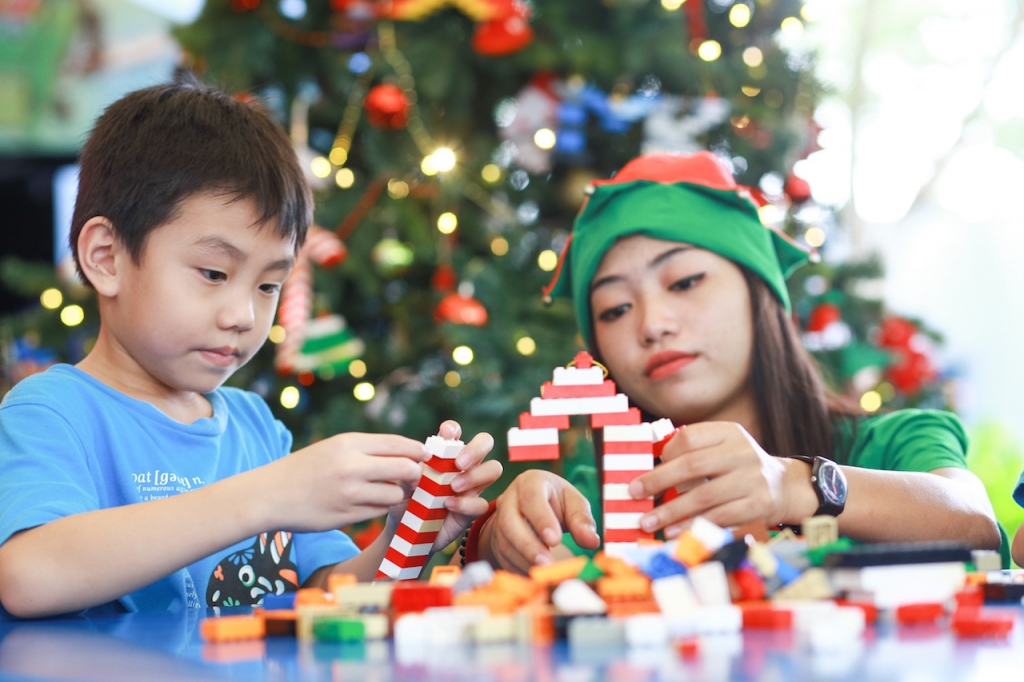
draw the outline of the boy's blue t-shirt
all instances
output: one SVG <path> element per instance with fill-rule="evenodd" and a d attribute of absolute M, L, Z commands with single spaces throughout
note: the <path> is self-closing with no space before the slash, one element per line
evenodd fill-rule
<path fill-rule="evenodd" d="M 74 514 L 163 498 L 184 493 L 277 460 L 291 451 L 292 435 L 272 414 L 261 397 L 242 390 L 222 387 L 207 395 L 214 414 L 188 425 L 175 421 L 149 403 L 126 396 L 70 365 L 56 365 L 15 385 L 0 405 L 0 545 L 15 533 Z M 292 533 L 284 529 L 268 529 L 265 533 L 238 543 L 109 604 L 94 608 L 96 612 L 169 610 L 260 603 L 264 594 L 295 590 L 318 568 L 349 559 L 359 552 L 349 537 L 342 532 Z M 203 533 L 200 527 L 184 532 Z"/>
<path fill-rule="evenodd" d="M 1022 473 L 1014 490 L 1013 495 L 1014 500 L 1022 507 L 1024 507 L 1024 473 Z"/>

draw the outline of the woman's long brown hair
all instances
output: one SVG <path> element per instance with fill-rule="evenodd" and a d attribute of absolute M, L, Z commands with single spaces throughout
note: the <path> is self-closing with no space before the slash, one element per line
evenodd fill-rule
<path fill-rule="evenodd" d="M 761 445 L 768 453 L 778 456 L 800 455 L 821 456 L 846 460 L 844 450 L 848 447 L 860 410 L 850 401 L 830 390 L 825 383 L 820 367 L 803 345 L 795 325 L 781 303 L 759 276 L 741 266 L 750 295 L 753 329 L 753 346 L 749 379 L 761 428 Z M 851 427 L 842 443 L 835 442 L 838 435 L 837 422 L 846 419 Z"/>

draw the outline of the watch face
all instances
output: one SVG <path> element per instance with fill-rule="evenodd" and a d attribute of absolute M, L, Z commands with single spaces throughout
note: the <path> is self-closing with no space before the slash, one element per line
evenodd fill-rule
<path fill-rule="evenodd" d="M 837 465 L 827 460 L 822 460 L 817 473 L 818 481 L 818 487 L 826 503 L 840 507 L 844 506 L 847 493 L 847 483 L 844 475 Z"/>

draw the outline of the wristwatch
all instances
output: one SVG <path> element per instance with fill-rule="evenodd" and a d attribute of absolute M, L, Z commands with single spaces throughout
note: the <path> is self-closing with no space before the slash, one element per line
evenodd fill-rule
<path fill-rule="evenodd" d="M 833 461 L 823 457 L 797 456 L 788 457 L 802 461 L 811 466 L 810 481 L 819 501 L 819 506 L 814 515 L 822 515 L 837 516 L 843 512 L 847 496 L 847 480 L 839 466 Z"/>

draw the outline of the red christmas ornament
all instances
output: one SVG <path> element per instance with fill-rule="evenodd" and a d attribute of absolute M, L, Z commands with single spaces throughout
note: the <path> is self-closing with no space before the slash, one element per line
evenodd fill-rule
<path fill-rule="evenodd" d="M 830 324 L 841 321 L 841 311 L 835 304 L 829 303 L 822 303 L 813 309 L 808 318 L 806 329 L 809 332 L 820 332 L 825 330 Z"/>
<path fill-rule="evenodd" d="M 395 130 L 404 128 L 408 122 L 410 103 L 402 89 L 393 84 L 382 84 L 373 87 L 366 96 L 364 100 L 364 106 L 369 123 L 377 128 Z"/>
<path fill-rule="evenodd" d="M 790 172 L 784 186 L 784 192 L 794 204 L 801 204 L 811 198 L 811 191 L 809 183 L 804 179 Z"/>
<path fill-rule="evenodd" d="M 530 15 L 529 7 L 519 2 L 508 3 L 507 14 L 479 23 L 472 38 L 472 48 L 479 54 L 486 56 L 502 56 L 514 53 L 524 48 L 533 41 L 533 31 L 528 22 Z"/>
<path fill-rule="evenodd" d="M 938 374 L 936 369 L 929 358 L 922 353 L 904 350 L 898 352 L 901 358 L 899 362 L 886 369 L 886 377 L 895 387 L 907 395 L 912 396 L 918 393 L 924 385 L 933 381 L 937 378 Z"/>
<path fill-rule="evenodd" d="M 442 265 L 436 269 L 432 276 L 431 283 L 431 287 L 436 291 L 441 292 L 445 292 L 453 290 L 457 283 L 457 275 L 454 269 L 449 265 Z"/>
<path fill-rule="evenodd" d="M 454 292 L 445 296 L 435 309 L 435 317 L 438 322 L 447 321 L 459 324 L 478 326 L 486 324 L 488 317 L 487 311 L 479 301 L 472 297 L 466 297 Z"/>
<path fill-rule="evenodd" d="M 878 333 L 877 342 L 882 348 L 895 349 L 908 349 L 910 341 L 917 332 L 917 327 L 912 323 L 904 319 L 897 317 L 888 317 L 881 322 Z"/>

